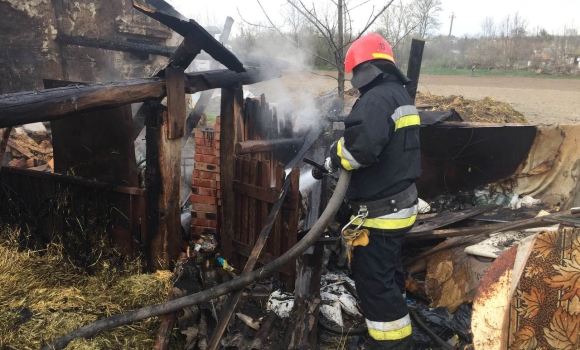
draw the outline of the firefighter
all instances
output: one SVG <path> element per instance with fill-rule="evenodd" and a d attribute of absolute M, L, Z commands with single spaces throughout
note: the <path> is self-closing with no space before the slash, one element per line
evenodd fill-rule
<path fill-rule="evenodd" d="M 411 82 L 395 65 L 392 49 L 387 41 L 377 34 L 369 34 L 355 41 L 348 50 L 345 60 L 345 72 L 353 72 L 352 85 L 360 91 L 360 97 L 345 120 L 345 130 L 342 138 L 332 145 L 330 157 L 325 160 L 325 168 L 332 173 L 340 167 L 353 172 L 345 200 L 353 212 L 350 229 L 343 231 L 344 239 L 352 254 L 352 270 L 369 334 L 367 347 L 373 349 L 411 349 L 413 344 L 411 323 L 405 296 L 405 278 L 402 264 L 401 249 L 405 235 L 414 225 L 418 209 L 418 198 L 415 183 L 421 174 L 419 133 L 420 119 L 413 101 L 403 86 Z"/>

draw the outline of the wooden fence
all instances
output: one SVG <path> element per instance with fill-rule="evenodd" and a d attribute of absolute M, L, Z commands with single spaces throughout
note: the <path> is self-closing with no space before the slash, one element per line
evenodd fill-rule
<path fill-rule="evenodd" d="M 251 251 L 273 204 L 279 196 L 285 174 L 284 164 L 277 164 L 274 171 L 275 184 L 272 188 L 270 180 L 272 176 L 270 162 L 248 157 L 235 157 L 235 178 L 234 182 L 235 204 L 234 220 L 235 224 L 234 235 L 232 239 L 233 264 L 243 267 Z M 289 175 L 291 179 L 291 187 L 282 209 L 277 217 L 266 246 L 258 261 L 262 264 L 267 264 L 279 256 L 297 243 L 298 222 L 300 202 L 299 181 L 300 172 L 299 168 L 293 168 Z M 286 283 L 288 290 L 294 290 L 295 264 L 290 264 L 283 269 L 279 278 Z"/>

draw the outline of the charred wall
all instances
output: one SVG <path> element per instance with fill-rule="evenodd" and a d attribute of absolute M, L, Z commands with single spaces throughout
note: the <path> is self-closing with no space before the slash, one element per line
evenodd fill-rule
<path fill-rule="evenodd" d="M 130 53 L 59 44 L 54 41 L 58 33 L 69 35 L 100 39 L 140 42 L 159 45 L 177 45 L 178 36 L 164 26 L 133 9 L 131 0 L 110 1 L 80 0 L 0 0 L 0 80 L 0 94 L 43 88 L 42 78 L 89 82 L 98 82 L 120 80 L 129 78 L 150 76 L 166 64 L 168 58 L 154 55 L 137 55 Z"/>

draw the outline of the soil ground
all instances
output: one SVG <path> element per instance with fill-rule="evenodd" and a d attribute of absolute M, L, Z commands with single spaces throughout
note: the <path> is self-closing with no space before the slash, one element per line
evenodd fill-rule
<path fill-rule="evenodd" d="M 565 124 L 580 123 L 580 79 L 555 79 L 516 77 L 483 77 L 432 75 L 421 75 L 419 91 L 439 95 L 461 95 L 468 99 L 481 99 L 487 96 L 508 103 L 515 109 L 523 114 L 532 124 L 549 124 L 556 123 Z M 306 96 L 315 97 L 326 91 L 336 88 L 336 81 L 328 77 L 306 72 L 288 72 L 280 79 L 253 85 L 249 89 L 254 93 L 266 93 L 268 101 L 274 102 L 291 100 L 297 102 Z M 335 75 L 333 71 L 316 71 L 320 74 Z M 352 87 L 347 82 L 347 88 Z"/>

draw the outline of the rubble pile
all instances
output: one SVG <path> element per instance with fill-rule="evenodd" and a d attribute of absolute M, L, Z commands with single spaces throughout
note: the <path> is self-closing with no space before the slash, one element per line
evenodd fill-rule
<path fill-rule="evenodd" d="M 20 168 L 30 168 L 43 171 L 48 169 L 52 169 L 53 161 L 53 149 L 50 137 L 50 133 L 42 123 L 29 124 L 13 129 L 7 144 L 7 148 L 3 165 Z"/>
<path fill-rule="evenodd" d="M 418 107 L 425 106 L 424 110 L 439 111 L 445 111 L 456 110 L 464 121 L 475 122 L 500 123 L 515 123 L 528 124 L 527 119 L 519 112 L 515 110 L 507 103 L 497 101 L 490 97 L 486 97 L 480 100 L 472 100 L 466 99 L 462 96 L 451 95 L 449 96 L 442 96 L 418 92 L 415 103 Z"/>

